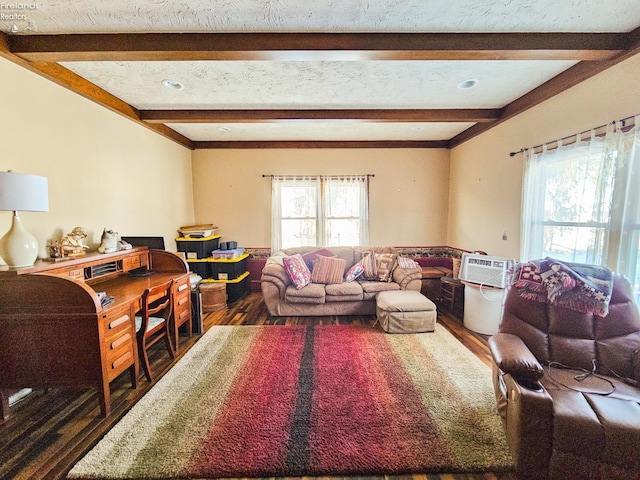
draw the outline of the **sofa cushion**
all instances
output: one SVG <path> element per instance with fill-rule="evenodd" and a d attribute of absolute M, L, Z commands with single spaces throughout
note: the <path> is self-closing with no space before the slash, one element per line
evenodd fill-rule
<path fill-rule="evenodd" d="M 310 283 L 310 284 L 301 289 L 297 289 L 291 285 L 286 288 L 285 295 L 285 300 L 290 303 L 311 304 L 321 304 L 325 302 L 325 287 L 321 284 Z"/>
<path fill-rule="evenodd" d="M 340 258 L 335 257 L 317 256 L 316 258 L 314 267 L 311 274 L 311 279 L 313 283 L 328 284 L 338 284 L 343 282 L 343 278 L 345 267 L 345 260 Z"/>
<path fill-rule="evenodd" d="M 296 289 L 300 289 L 308 285 L 311 280 L 311 274 L 304 260 L 300 254 L 295 254 L 291 256 L 283 258 L 283 265 L 288 275 Z"/>
<path fill-rule="evenodd" d="M 358 280 L 358 282 L 361 286 L 363 290 L 364 295 L 363 296 L 364 300 L 368 300 L 374 298 L 379 292 L 383 291 L 396 290 L 400 290 L 400 286 L 394 282 L 384 282 L 364 280 Z"/>
<path fill-rule="evenodd" d="M 387 253 L 376 253 L 375 256 L 376 262 L 377 280 L 383 282 L 390 282 L 392 278 L 392 272 L 396 265 L 397 258 L 397 254 Z"/>
<path fill-rule="evenodd" d="M 326 302 L 353 301 L 359 301 L 363 299 L 363 290 L 361 286 L 358 282 L 345 282 L 338 284 L 325 285 L 325 298 Z"/>

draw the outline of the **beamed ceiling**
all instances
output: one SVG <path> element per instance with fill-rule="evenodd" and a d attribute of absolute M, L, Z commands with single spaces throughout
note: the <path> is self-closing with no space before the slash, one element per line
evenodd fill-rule
<path fill-rule="evenodd" d="M 110 0 L 21 1 L 0 2 L 0 55 L 191 149 L 201 148 L 338 147 L 451 148 L 640 52 L 640 2 L 633 0 L 606 2 L 599 0 L 429 0 L 330 0 L 325 2 L 296 0 Z M 162 84 L 167 80 L 184 88 L 169 88 Z M 460 86 L 474 82 L 472 89 Z"/>

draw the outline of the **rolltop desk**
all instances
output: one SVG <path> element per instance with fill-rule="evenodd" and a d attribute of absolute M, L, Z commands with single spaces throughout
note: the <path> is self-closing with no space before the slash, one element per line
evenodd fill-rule
<path fill-rule="evenodd" d="M 173 321 L 181 326 L 191 314 L 189 275 L 186 262 L 176 254 L 162 250 L 150 250 L 145 247 L 137 247 L 130 250 L 106 254 L 93 252 L 80 257 L 60 262 L 39 261 L 32 267 L 14 270 L 6 269 L 0 271 L 0 389 L 70 387 L 93 387 L 97 389 L 101 413 L 105 416 L 110 413 L 110 382 L 128 369 L 133 388 L 137 388 L 138 374 L 138 359 L 135 329 L 135 313 L 139 310 L 142 294 L 146 288 L 174 279 Z M 103 307 L 96 292 L 104 292 L 113 298 L 112 303 Z M 2 403 L 2 417 L 8 416 L 8 403 L 5 396 Z M 148 274 L 134 276 L 132 270 L 147 268 Z"/>

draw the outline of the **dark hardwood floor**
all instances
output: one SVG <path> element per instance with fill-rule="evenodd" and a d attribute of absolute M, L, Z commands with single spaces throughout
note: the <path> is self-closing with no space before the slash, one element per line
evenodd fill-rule
<path fill-rule="evenodd" d="M 131 389 L 128 374 L 123 374 L 111 383 L 112 403 L 112 414 L 105 419 L 100 416 L 97 393 L 92 389 L 51 389 L 46 392 L 36 392 L 12 407 L 11 417 L 0 423 L 0 479 L 22 479 L 26 480 L 53 479 L 64 479 L 69 470 L 146 392 L 151 387 L 142 374 L 137 390 Z M 371 325 L 375 324 L 375 316 L 319 317 L 269 317 L 260 292 L 253 292 L 225 309 L 206 314 L 204 318 L 204 329 L 213 328 L 218 325 L 280 325 L 358 323 Z M 485 337 L 466 330 L 459 319 L 440 311 L 437 320 L 484 362 L 489 366 L 490 358 Z M 183 336 L 178 357 L 172 362 L 161 342 L 151 354 L 152 367 L 159 379 L 198 340 L 197 336 L 190 338 Z M 516 478 L 509 474 L 472 474 L 432 475 L 414 475 L 402 478 L 437 480 L 483 480 Z"/>

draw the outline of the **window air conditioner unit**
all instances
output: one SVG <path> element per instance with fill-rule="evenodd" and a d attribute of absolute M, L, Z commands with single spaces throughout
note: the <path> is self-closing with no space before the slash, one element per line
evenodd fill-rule
<path fill-rule="evenodd" d="M 499 288 L 505 288 L 508 280 L 508 273 L 514 262 L 512 259 L 477 254 L 463 253 L 461 261 L 461 266 L 459 276 L 460 280 L 472 283 Z"/>

